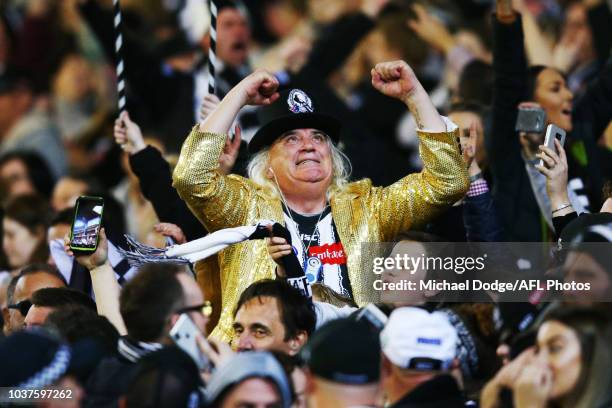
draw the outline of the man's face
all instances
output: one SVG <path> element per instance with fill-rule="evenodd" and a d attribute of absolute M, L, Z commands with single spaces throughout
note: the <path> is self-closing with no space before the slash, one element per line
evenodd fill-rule
<path fill-rule="evenodd" d="M 260 378 L 250 378 L 240 383 L 233 388 L 222 401 L 221 408 L 280 408 L 282 405 L 281 397 L 275 386 L 268 380 Z"/>
<path fill-rule="evenodd" d="M 12 302 L 15 304 L 30 298 L 33 293 L 34 292 L 39 289 L 53 287 L 65 287 L 64 283 L 57 277 L 45 272 L 38 272 L 22 277 L 17 283 Z M 8 309 L 8 325 L 5 324 L 7 335 L 24 327 L 25 316 L 15 309 Z"/>
<path fill-rule="evenodd" d="M 285 352 L 289 354 L 294 354 L 286 341 L 284 341 L 285 335 L 285 329 L 281 319 L 280 309 L 277 300 L 271 297 L 259 297 L 252 299 L 241 306 L 236 315 L 233 326 L 235 334 L 232 342 L 234 347 L 239 351 L 264 350 L 277 350 Z"/>
<path fill-rule="evenodd" d="M 30 327 L 40 326 L 44 324 L 49 314 L 53 312 L 55 309 L 50 307 L 33 305 L 29 310 L 24 322 L 26 328 L 32 328 Z"/>
<path fill-rule="evenodd" d="M 182 287 L 185 298 L 185 307 L 188 308 L 192 306 L 202 305 L 204 302 L 204 297 L 201 290 L 196 281 L 192 277 L 185 273 L 181 273 L 176 276 Z M 205 336 L 206 334 L 206 326 L 209 320 L 209 318 L 199 311 L 191 311 L 188 315 Z"/>
<path fill-rule="evenodd" d="M 269 153 L 269 163 L 282 191 L 286 193 L 293 193 L 297 194 L 305 188 L 314 187 L 326 191 L 331 184 L 333 173 L 333 169 L 330 143 L 328 137 L 321 131 L 314 129 L 297 129 L 286 132 L 274 142 Z"/>
<path fill-rule="evenodd" d="M 218 58 L 226 64 L 233 67 L 237 67 L 245 64 L 248 56 L 248 47 L 250 39 L 250 30 L 248 26 L 246 18 L 236 9 L 232 8 L 224 8 L 219 12 L 217 20 L 217 38 L 216 49 Z"/>

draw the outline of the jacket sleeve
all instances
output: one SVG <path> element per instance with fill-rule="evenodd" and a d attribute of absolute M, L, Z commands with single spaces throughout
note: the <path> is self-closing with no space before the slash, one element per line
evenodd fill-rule
<path fill-rule="evenodd" d="M 596 52 L 597 58 L 600 62 L 604 63 L 609 56 L 612 45 L 612 14 L 608 5 L 605 1 L 600 4 L 588 10 L 588 18 L 589 24 L 593 33 L 593 40 Z"/>
<path fill-rule="evenodd" d="M 495 182 L 499 188 L 499 179 L 514 177 L 516 162 L 520 167 L 520 146 L 519 139 L 514 130 L 518 111 L 518 104 L 523 101 L 527 87 L 527 62 L 525 57 L 523 31 L 520 15 L 515 22 L 508 24 L 499 22 L 493 15 L 493 66 L 494 72 L 492 113 L 492 126 L 489 149 L 491 169 L 495 178 Z"/>
<path fill-rule="evenodd" d="M 612 57 L 611 55 L 599 74 L 588 86 L 584 94 L 576 103 L 576 107 L 573 113 L 575 127 L 584 130 L 583 138 L 591 138 L 596 141 L 601 136 L 608 125 L 612 117 Z"/>
<path fill-rule="evenodd" d="M 555 238 L 559 238 L 562 232 L 566 226 L 578 217 L 577 213 L 575 211 L 562 216 L 557 216 L 552 218 L 553 223 L 555 232 Z"/>
<path fill-rule="evenodd" d="M 183 144 L 180 156 L 173 175 L 173 184 L 179 195 L 187 204 L 196 217 L 200 220 L 209 232 L 213 232 L 219 229 L 244 225 L 247 221 L 247 206 L 240 203 L 247 203 L 254 198 L 255 188 L 250 181 L 240 176 L 233 175 L 225 176 L 220 174 L 218 161 L 224 147 L 227 135 L 203 132 L 199 132 L 197 124 Z"/>
<path fill-rule="evenodd" d="M 467 196 L 463 203 L 463 219 L 466 232 L 467 241 L 472 242 L 504 242 L 505 238 L 503 233 L 503 229 L 500 223 L 490 191 L 485 192 L 485 193 L 473 196 Z"/>
<path fill-rule="evenodd" d="M 451 205 L 463 197 L 469 188 L 469 179 L 466 166 L 460 154 L 458 142 L 458 129 L 449 132 L 435 133 L 417 131 L 420 141 L 420 154 L 423 161 L 423 170 L 419 173 L 410 174 L 390 186 L 383 188 L 373 188 L 373 195 L 374 213 L 378 218 L 383 241 L 392 241 L 398 233 L 423 225 L 437 215 L 443 209 Z"/>
<path fill-rule="evenodd" d="M 184 201 L 180 197 L 172 186 L 172 176 L 170 166 L 158 150 L 150 145 L 141 151 L 130 156 L 129 160 L 131 168 L 138 178 L 141 190 L 144 196 L 151 202 L 160 221 L 172 223 L 180 227 L 184 233 L 188 241 L 202 237 L 208 233 L 191 212 Z"/>

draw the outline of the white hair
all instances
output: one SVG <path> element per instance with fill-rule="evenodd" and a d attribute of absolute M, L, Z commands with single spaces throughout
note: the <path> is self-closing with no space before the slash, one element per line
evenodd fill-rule
<path fill-rule="evenodd" d="M 330 138 L 326 135 L 326 141 L 330 149 L 332 165 L 332 180 L 327 192 L 327 200 L 331 199 L 334 195 L 344 190 L 348 182 L 352 170 L 350 161 L 346 155 L 336 146 L 332 142 Z M 268 193 L 274 197 L 280 197 L 277 184 L 267 176 L 270 165 L 269 166 L 270 147 L 266 147 L 254 155 L 251 159 L 248 164 L 247 170 L 249 178 L 255 183 L 261 187 Z"/>

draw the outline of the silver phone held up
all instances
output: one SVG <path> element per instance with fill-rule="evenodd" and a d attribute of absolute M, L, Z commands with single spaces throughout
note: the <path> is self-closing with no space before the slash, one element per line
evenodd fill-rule
<path fill-rule="evenodd" d="M 200 371 L 210 369 L 211 363 L 207 356 L 199 349 L 197 342 L 197 336 L 202 334 L 198 328 L 188 316 L 187 314 L 181 314 L 179 318 L 169 333 L 176 345 L 191 356 Z"/>
<path fill-rule="evenodd" d="M 566 136 L 566 132 L 562 129 L 555 125 L 551 124 L 547 126 L 546 133 L 544 141 L 544 145 L 559 154 L 554 143 L 554 140 L 557 139 L 563 148 L 565 142 Z M 541 158 L 540 163 L 541 166 L 546 167 L 544 162 Z"/>

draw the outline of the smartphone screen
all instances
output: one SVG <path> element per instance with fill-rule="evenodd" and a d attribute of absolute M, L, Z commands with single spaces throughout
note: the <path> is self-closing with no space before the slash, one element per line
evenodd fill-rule
<path fill-rule="evenodd" d="M 70 249 L 85 252 L 94 252 L 97 248 L 99 235 L 101 227 L 104 203 L 101 197 L 80 196 L 77 201 L 71 232 Z"/>

